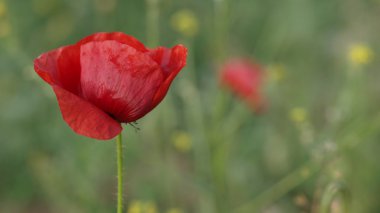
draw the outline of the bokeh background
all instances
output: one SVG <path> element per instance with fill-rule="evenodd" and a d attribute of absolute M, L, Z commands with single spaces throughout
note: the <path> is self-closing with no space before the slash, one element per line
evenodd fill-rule
<path fill-rule="evenodd" d="M 378 54 L 380 47 L 380 0 L 285 0 L 279 1 L 247 0 L 0 0 L 0 213 L 49 213 L 114 212 L 116 204 L 116 170 L 114 141 L 96 141 L 75 134 L 63 121 L 52 89 L 36 75 L 33 69 L 33 59 L 43 52 L 65 45 L 74 43 L 86 35 L 102 31 L 121 31 L 134 36 L 149 46 L 172 46 L 181 42 L 189 48 L 188 65 L 177 77 L 164 101 L 152 112 L 139 121 L 139 131 L 127 124 L 123 133 L 125 148 L 125 196 L 127 213 L 198 213 L 263 212 L 267 213 L 302 212 L 345 212 L 344 207 L 355 213 L 380 212 L 379 194 L 380 190 L 380 78 Z M 268 108 L 259 114 L 255 112 L 219 82 L 219 69 L 229 58 L 248 58 L 260 65 L 266 77 L 263 86 L 263 95 L 268 102 Z"/>

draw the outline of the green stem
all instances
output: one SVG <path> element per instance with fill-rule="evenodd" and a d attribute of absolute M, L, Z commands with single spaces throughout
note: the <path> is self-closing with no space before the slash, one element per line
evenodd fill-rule
<path fill-rule="evenodd" d="M 229 21 L 227 16 L 228 14 L 228 4 L 227 0 L 214 0 L 214 22 L 215 28 L 214 30 L 215 34 L 214 39 L 215 37 L 214 43 L 215 41 L 215 50 L 216 62 L 220 63 L 224 60 L 226 56 L 225 51 L 228 38 L 228 29 L 229 25 L 228 21 Z"/>
<path fill-rule="evenodd" d="M 147 12 L 147 43 L 150 48 L 154 47 L 158 44 L 159 38 L 159 0 L 146 0 Z"/>
<path fill-rule="evenodd" d="M 287 193 L 292 189 L 299 185 L 315 174 L 319 169 L 319 165 L 311 161 L 306 163 L 302 166 L 296 170 L 285 177 L 270 188 L 262 193 L 253 200 L 242 205 L 233 212 L 239 213 L 252 212 L 257 212 L 264 207 L 280 198 Z"/>
<path fill-rule="evenodd" d="M 322 196 L 320 209 L 320 213 L 329 213 L 330 211 L 332 202 L 336 199 L 340 197 L 341 198 L 341 202 L 343 202 L 343 211 L 341 212 L 348 212 L 349 208 L 348 205 L 349 205 L 350 197 L 349 192 L 347 188 L 344 183 L 340 182 L 333 182 L 335 183 L 330 184 L 325 191 Z"/>
<path fill-rule="evenodd" d="M 116 140 L 117 148 L 116 147 L 117 155 L 117 178 L 118 182 L 117 189 L 118 187 L 117 194 L 117 213 L 122 213 L 123 209 L 123 155 L 122 150 L 123 152 L 122 143 L 122 135 L 121 133 L 117 136 Z"/>

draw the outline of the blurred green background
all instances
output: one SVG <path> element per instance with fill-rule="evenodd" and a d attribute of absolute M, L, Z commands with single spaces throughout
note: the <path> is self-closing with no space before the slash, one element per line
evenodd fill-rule
<path fill-rule="evenodd" d="M 0 213 L 48 213 L 115 212 L 116 198 L 115 141 L 96 141 L 75 134 L 62 120 L 52 89 L 36 75 L 33 69 L 33 59 L 43 52 L 65 45 L 74 43 L 83 37 L 99 31 L 121 31 L 134 36 L 149 46 L 172 46 L 181 42 L 189 48 L 188 65 L 177 77 L 164 101 L 152 112 L 139 121 L 140 132 L 128 125 L 123 133 L 125 146 L 125 196 L 127 213 L 199 213 L 262 212 L 269 213 L 292 212 L 322 212 L 326 206 L 333 212 L 344 212 L 344 205 L 353 213 L 380 213 L 380 143 L 380 78 L 378 54 L 380 47 L 380 0 L 292 0 L 274 1 L 252 0 L 0 0 Z M 256 114 L 226 88 L 220 86 L 218 71 L 225 60 L 237 57 L 250 58 L 263 67 L 266 74 L 264 88 L 269 107 L 264 113 Z"/>

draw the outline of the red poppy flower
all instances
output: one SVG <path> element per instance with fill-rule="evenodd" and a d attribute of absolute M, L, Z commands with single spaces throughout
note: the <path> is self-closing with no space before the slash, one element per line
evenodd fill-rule
<path fill-rule="evenodd" d="M 247 60 L 241 59 L 233 59 L 224 64 L 221 70 L 221 78 L 222 84 L 226 85 L 231 91 L 241 98 L 256 112 L 261 112 L 265 106 L 264 101 L 261 95 L 261 88 L 263 77 L 263 72 L 260 66 L 256 64 L 254 64 Z"/>
<path fill-rule="evenodd" d="M 34 61 L 34 68 L 40 77 L 52 86 L 57 98 L 63 118 L 66 122 L 76 133 L 93 138 L 104 140 L 111 139 L 122 131 L 121 123 L 127 123 L 135 121 L 149 112 L 160 103 L 165 96 L 172 81 L 186 63 L 187 49 L 182 45 L 178 45 L 171 48 L 160 47 L 153 49 L 147 49 L 143 44 L 133 37 L 119 32 L 113 33 L 97 33 L 84 38 L 74 45 L 65 46 L 42 54 Z"/>

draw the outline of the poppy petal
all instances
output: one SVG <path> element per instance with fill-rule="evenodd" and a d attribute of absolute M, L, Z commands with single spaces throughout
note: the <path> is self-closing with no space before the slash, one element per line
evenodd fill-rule
<path fill-rule="evenodd" d="M 254 111 L 259 112 L 264 110 L 266 106 L 265 100 L 261 95 L 261 86 L 263 78 L 263 72 L 261 67 L 257 64 L 253 63 L 246 59 L 231 59 L 222 67 L 221 72 L 221 83 L 225 85 L 234 93 L 248 103 L 248 104 Z"/>
<path fill-rule="evenodd" d="M 116 121 L 104 112 L 88 102 L 68 91 L 56 85 L 52 85 L 57 98 L 63 118 L 66 122 L 76 133 L 92 138 L 102 140 L 106 140 L 111 139 L 120 133 L 122 129 L 121 124 Z"/>
<path fill-rule="evenodd" d="M 125 34 L 121 32 L 111 32 L 113 33 L 99 32 L 101 33 L 96 33 L 86 37 L 79 41 L 78 44 L 82 45 L 93 41 L 105 41 L 109 40 L 116 41 L 120 43 L 125 44 L 134 48 L 140 52 L 146 52 L 148 51 L 145 46 L 144 44 L 143 44 L 135 38 L 129 35 Z"/>
<path fill-rule="evenodd" d="M 153 108 L 162 101 L 168 90 L 173 80 L 180 71 L 186 64 L 187 52 L 187 48 L 182 45 L 177 45 L 170 49 L 162 47 L 155 49 L 150 52 L 150 56 L 159 64 L 166 77 L 165 81 L 163 83 L 160 88 L 156 93 L 153 100 L 152 108 Z"/>
<path fill-rule="evenodd" d="M 80 61 L 79 54 L 80 48 L 74 45 L 63 47 L 50 51 L 39 56 L 34 62 L 34 67 L 39 76 L 48 83 L 58 85 L 62 87 L 75 94 L 79 94 L 81 90 L 80 87 Z"/>
<path fill-rule="evenodd" d="M 147 55 L 139 52 L 133 48 L 115 41 L 103 41 L 101 42 L 90 42 L 82 46 L 81 51 L 81 61 L 82 71 L 81 80 L 83 97 L 121 122 L 131 122 L 136 120 L 145 115 L 150 107 L 154 96 L 156 92 L 165 79 L 163 74 L 160 68 L 155 61 Z"/>
<path fill-rule="evenodd" d="M 45 81 L 50 84 L 55 84 L 60 85 L 58 78 L 57 62 L 58 56 L 59 58 L 60 53 L 64 47 L 61 47 L 61 48 L 44 53 L 34 60 L 34 68 L 37 74 Z"/>
<path fill-rule="evenodd" d="M 86 37 L 73 45 L 63 47 L 41 54 L 34 62 L 34 69 L 41 78 L 52 86 L 58 100 L 62 115 L 67 124 L 77 133 L 89 137 L 104 140 L 111 139 L 121 132 L 122 128 L 121 123 L 127 123 L 132 122 L 144 116 L 161 102 L 168 90 L 174 78 L 185 65 L 186 61 L 187 49 L 181 45 L 169 48 L 160 47 L 152 50 L 148 49 L 139 41 L 133 37 L 120 32 L 105 33 L 101 32 Z"/>

